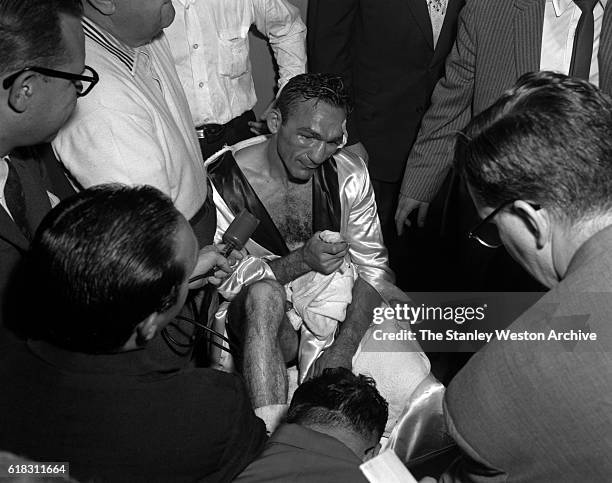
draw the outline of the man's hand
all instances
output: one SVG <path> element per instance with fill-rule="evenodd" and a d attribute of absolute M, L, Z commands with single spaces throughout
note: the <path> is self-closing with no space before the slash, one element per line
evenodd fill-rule
<path fill-rule="evenodd" d="M 250 128 L 250 131 L 256 135 L 262 135 L 269 134 L 270 132 L 267 125 L 267 117 L 274 105 L 275 101 L 273 100 L 267 107 L 260 117 L 258 121 L 249 121 L 248 124 Z"/>
<path fill-rule="evenodd" d="M 395 215 L 395 222 L 398 235 L 402 236 L 404 229 L 404 225 L 411 226 L 411 223 L 408 217 L 413 210 L 418 208 L 418 212 L 417 223 L 418 227 L 423 227 L 425 222 L 426 217 L 429 206 L 429 203 L 417 201 L 406 196 L 400 193 L 398 201 L 398 206 Z"/>
<path fill-rule="evenodd" d="M 189 279 L 198 278 L 189 284 L 189 289 L 195 289 L 200 288 L 208 283 L 218 287 L 233 271 L 233 266 L 244 257 L 240 251 L 233 250 L 227 258 L 223 257 L 221 253 L 225 247 L 222 243 L 218 245 L 210 245 L 205 247 L 200 250 L 195 269 Z"/>
<path fill-rule="evenodd" d="M 304 262 L 310 269 L 326 275 L 332 273 L 342 265 L 344 257 L 348 250 L 348 243 L 344 242 L 332 243 L 327 243 L 320 238 L 320 232 L 316 232 L 300 249 L 302 253 Z"/>
<path fill-rule="evenodd" d="M 267 126 L 267 123 L 265 119 L 266 118 L 262 118 L 258 121 L 249 121 L 248 124 L 250 128 L 250 131 L 256 135 L 265 135 L 270 133 Z"/>
<path fill-rule="evenodd" d="M 339 350 L 332 345 L 332 346 L 325 350 L 310 368 L 307 378 L 315 377 L 321 375 L 324 369 L 329 368 L 343 367 L 352 370 L 352 358 L 353 354 L 347 354 L 346 351 Z"/>
<path fill-rule="evenodd" d="M 359 142 L 345 147 L 345 149 L 349 150 L 351 152 L 361 157 L 366 164 L 367 165 L 369 160 L 369 156 L 365 147 L 361 142 Z"/>

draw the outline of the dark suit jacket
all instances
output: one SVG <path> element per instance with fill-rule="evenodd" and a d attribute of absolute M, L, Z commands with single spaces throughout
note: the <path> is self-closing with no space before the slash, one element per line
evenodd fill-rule
<path fill-rule="evenodd" d="M 455 37 L 457 17 L 464 0 L 449 0 L 444 23 L 434 52 L 432 30 L 426 0 L 310 0 L 308 7 L 308 50 L 309 68 L 311 72 L 334 72 L 342 74 L 354 91 L 355 109 L 349 121 L 350 143 L 362 141 L 370 156 L 369 171 L 375 180 L 391 182 L 400 181 L 408 154 L 415 138 L 423 115 L 428 106 L 431 93 L 437 81 L 444 72 L 444 61 L 450 50 Z"/>
<path fill-rule="evenodd" d="M 6 332 L 4 324 L 7 314 L 7 293 L 9 282 L 13 279 L 16 269 L 29 247 L 29 241 L 22 233 L 4 209 L 0 207 L 0 345 L 12 337 Z M 31 153 L 20 153 L 20 155 L 11 155 L 11 161 L 19 176 L 23 189 L 26 201 L 26 215 L 31 233 L 34 233 L 43 217 L 51 208 L 49 198 L 46 191 L 48 185 L 44 174 L 44 170 L 41 164 L 29 157 Z"/>
<path fill-rule="evenodd" d="M 424 117 L 420 131 L 409 157 L 402 185 L 401 192 L 408 197 L 422 201 L 431 202 L 444 180 L 453 159 L 456 132 L 465 127 L 471 117 L 487 108 L 506 90 L 510 88 L 522 74 L 539 70 L 542 39 L 545 0 L 468 0 L 460 15 L 456 42 L 446 63 L 446 74 L 437 85 L 433 94 L 431 106 Z M 604 13 L 599 52 L 600 86 L 605 92 L 612 93 L 612 10 L 609 3 Z"/>
<path fill-rule="evenodd" d="M 248 464 L 262 449 L 266 439 L 265 426 L 254 414 L 242 381 L 238 376 L 210 369 L 189 369 L 172 372 L 147 358 L 147 351 L 140 350 L 108 355 L 91 355 L 68 352 L 41 342 L 30 342 L 0 354 L 0 411 L 1 417 L 0 448 L 40 461 L 65 461 L 70 463 L 70 474 L 80 481 L 109 482 L 228 482 Z"/>
<path fill-rule="evenodd" d="M 482 482 L 610 482 L 612 475 L 612 328 L 612 227 L 607 227 L 581 246 L 571 261 L 564 279 L 526 312 L 510 325 L 509 329 L 514 332 L 543 333 L 546 337 L 553 330 L 566 333 L 572 329 L 597 334 L 597 341 L 493 341 L 473 356 L 448 387 L 445 397 L 445 412 L 451 433 L 465 456 L 444 477 L 441 481 Z"/>
<path fill-rule="evenodd" d="M 33 235 L 39 224 L 51 207 L 47 191 L 62 199 L 74 194 L 74 190 L 68 181 L 56 159 L 49 144 L 43 144 L 37 146 L 19 149 L 9 155 L 19 176 L 25 196 L 26 206 L 26 216 L 29 223 L 30 231 Z M 6 330 L 6 322 L 9 318 L 18 319 L 18 315 L 13 312 L 19 309 L 21 301 L 16 298 L 23 295 L 27 298 L 30 294 L 16 293 L 8 293 L 11 283 L 15 281 L 16 271 L 25 253 L 29 247 L 29 241 L 17 227 L 5 210 L 0 207 L 0 345 L 15 342 L 12 332 Z M 8 298 L 12 303 L 8 304 Z"/>

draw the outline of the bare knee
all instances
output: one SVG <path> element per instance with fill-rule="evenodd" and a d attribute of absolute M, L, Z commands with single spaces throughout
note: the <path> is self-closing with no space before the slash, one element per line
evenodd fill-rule
<path fill-rule="evenodd" d="M 286 298 L 285 289 L 279 283 L 274 280 L 265 279 L 254 283 L 247 287 L 246 298 L 246 302 L 247 306 L 251 304 L 260 305 L 262 304 L 271 309 L 276 308 L 282 308 L 284 313 L 284 307 Z"/>

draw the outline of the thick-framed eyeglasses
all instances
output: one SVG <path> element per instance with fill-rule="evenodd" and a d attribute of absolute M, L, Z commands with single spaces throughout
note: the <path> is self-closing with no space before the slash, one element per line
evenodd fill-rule
<path fill-rule="evenodd" d="M 76 88 L 77 92 L 77 97 L 82 97 L 88 94 L 99 81 L 99 75 L 94 69 L 86 65 L 82 74 L 77 74 L 46 68 L 31 66 L 30 67 L 26 67 L 4 79 L 2 84 L 4 89 L 10 88 L 17 78 L 20 75 L 25 72 L 35 72 L 50 77 L 65 79 L 72 81 Z"/>
<path fill-rule="evenodd" d="M 495 249 L 500 247 L 504 244 L 501 240 L 497 226 L 492 221 L 497 214 L 509 205 L 518 200 L 516 199 L 512 199 L 502 203 L 488 215 L 477 224 L 473 229 L 468 232 L 468 238 L 474 239 L 487 248 L 491 248 Z M 541 209 L 540 205 L 533 203 L 528 204 L 537 210 Z"/>

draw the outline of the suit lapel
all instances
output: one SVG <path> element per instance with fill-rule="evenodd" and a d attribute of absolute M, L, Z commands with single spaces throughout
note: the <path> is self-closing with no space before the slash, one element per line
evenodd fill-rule
<path fill-rule="evenodd" d="M 43 218 L 51 208 L 50 202 L 48 197 L 40 171 L 39 161 L 32 159 L 24 159 L 15 153 L 11 153 L 11 159 L 12 165 L 17 172 L 22 186 L 26 202 L 26 217 L 32 234 L 34 233 Z M 29 242 L 11 218 L 4 208 L 0 208 L 0 237 L 20 249 L 26 251 L 29 247 Z"/>
<path fill-rule="evenodd" d="M 426 0 L 410 0 L 401 3 L 405 3 L 411 12 L 431 49 L 434 50 L 433 39 L 433 32 L 427 6 Z M 329 2 L 334 0 L 325 0 Z"/>
<path fill-rule="evenodd" d="M 28 250 L 29 246 L 29 242 L 22 233 L 3 207 L 0 207 L 0 238 L 24 252 Z"/>
<path fill-rule="evenodd" d="M 45 182 L 41 171 L 42 167 L 39 160 L 31 157 L 21 158 L 11 155 L 14 166 L 19 175 L 26 201 L 26 214 L 31 233 L 34 234 L 40 223 L 46 214 L 50 211 L 51 207 L 50 201 L 46 189 Z"/>
<path fill-rule="evenodd" d="M 599 84 L 601 89 L 608 94 L 612 94 L 612 4 L 609 0 L 606 6 L 602 23 L 602 28 L 600 37 L 600 41 L 598 57 L 599 69 Z"/>
<path fill-rule="evenodd" d="M 523 74 L 529 72 L 538 71 L 540 67 L 540 63 L 542 40 L 542 33 L 544 17 L 545 2 L 540 0 L 514 0 L 515 13 L 514 18 L 514 43 L 516 74 L 517 79 Z"/>

